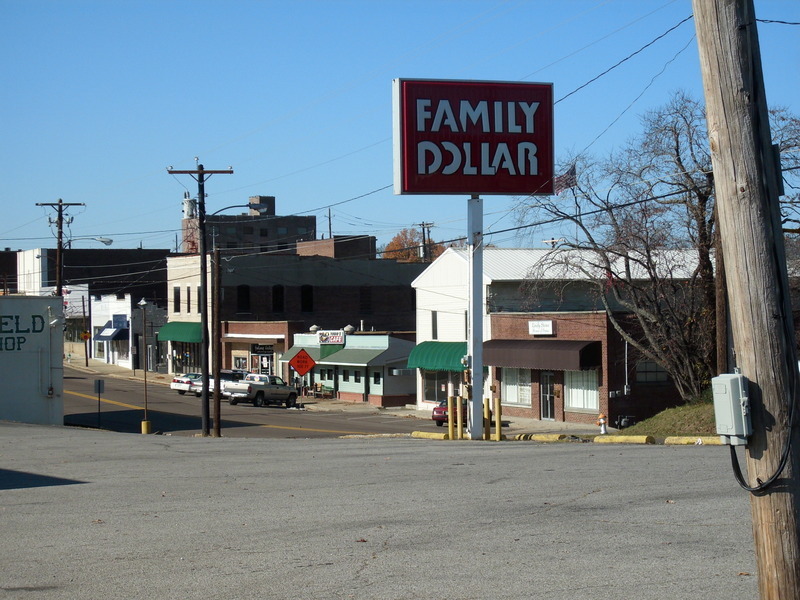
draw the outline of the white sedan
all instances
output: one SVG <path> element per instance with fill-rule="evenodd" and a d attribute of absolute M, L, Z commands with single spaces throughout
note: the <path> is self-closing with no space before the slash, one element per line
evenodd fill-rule
<path fill-rule="evenodd" d="M 202 377 L 202 373 L 185 373 L 187 374 L 176 375 L 172 380 L 170 384 L 170 388 L 177 391 L 182 395 L 191 389 L 193 382 L 198 381 Z"/>

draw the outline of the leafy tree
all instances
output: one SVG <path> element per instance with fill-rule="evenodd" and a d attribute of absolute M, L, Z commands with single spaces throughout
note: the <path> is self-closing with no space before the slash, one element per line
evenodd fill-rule
<path fill-rule="evenodd" d="M 407 228 L 402 230 L 391 239 L 384 249 L 383 253 L 383 257 L 405 262 L 429 262 L 435 259 L 444 251 L 445 247 L 440 243 L 434 242 L 429 238 L 423 240 L 423 234 L 415 228 Z"/>
<path fill-rule="evenodd" d="M 664 106 L 641 117 L 642 132 L 602 161 L 581 155 L 566 163 L 578 165 L 578 184 L 561 195 L 542 200 L 532 207 L 521 203 L 517 215 L 522 222 L 535 220 L 558 219 L 565 223 L 551 257 L 540 269 L 556 264 L 577 270 L 590 280 L 600 306 L 604 307 L 615 329 L 646 358 L 657 362 L 668 372 L 684 400 L 701 393 L 716 370 L 716 315 L 715 246 L 716 242 L 714 182 L 703 105 L 680 91 Z M 790 184 L 799 160 L 800 130 L 797 118 L 780 109 L 771 111 L 773 135 L 780 148 L 786 182 Z M 531 272 L 527 288 L 533 301 L 543 284 L 538 279 L 543 273 Z M 797 200 L 784 204 L 784 221 L 790 223 Z"/>

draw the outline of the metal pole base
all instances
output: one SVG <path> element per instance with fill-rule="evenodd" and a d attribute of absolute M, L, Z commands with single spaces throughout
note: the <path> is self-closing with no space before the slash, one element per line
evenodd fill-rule
<path fill-rule="evenodd" d="M 151 432 L 151 422 L 149 421 L 143 420 L 141 423 L 141 433 L 144 434 L 150 434 Z"/>

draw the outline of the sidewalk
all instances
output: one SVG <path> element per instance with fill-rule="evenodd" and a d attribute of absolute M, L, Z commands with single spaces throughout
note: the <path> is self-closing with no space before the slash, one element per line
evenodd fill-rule
<path fill-rule="evenodd" d="M 390 414 L 395 414 L 399 417 L 413 416 L 422 420 L 430 420 L 430 410 L 419 410 L 412 405 L 393 408 L 379 408 L 366 403 L 356 403 L 332 399 L 321 399 L 301 396 L 298 400 L 308 411 L 333 411 Z M 599 433 L 598 428 L 583 424 L 549 421 L 542 421 L 528 418 L 503 416 L 503 433 L 508 436 L 526 433 L 556 433 L 570 435 L 586 435 Z M 64 365 L 88 373 L 93 373 L 100 377 L 111 377 L 141 381 L 145 378 L 145 372 L 139 368 L 135 371 L 96 359 L 88 359 L 88 367 L 84 357 L 77 357 L 73 354 L 70 360 L 65 358 Z M 146 372 L 147 384 L 169 385 L 173 376 L 169 374 Z"/>

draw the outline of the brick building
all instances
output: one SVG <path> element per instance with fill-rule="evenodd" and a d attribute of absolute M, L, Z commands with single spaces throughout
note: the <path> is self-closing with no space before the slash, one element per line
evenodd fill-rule
<path fill-rule="evenodd" d="M 612 424 L 619 417 L 626 416 L 643 419 L 681 401 L 663 368 L 637 356 L 612 325 L 606 312 L 601 308 L 584 275 L 563 271 L 544 273 L 551 283 L 534 303 L 522 291 L 533 269 L 551 250 L 486 248 L 484 252 L 483 311 L 483 361 L 488 370 L 485 380 L 484 397 L 500 397 L 505 414 L 545 420 L 592 423 L 600 412 L 608 415 Z M 417 292 L 417 345 L 409 359 L 409 367 L 418 369 L 417 404 L 419 408 L 429 408 L 449 395 L 462 395 L 463 356 L 467 353 L 467 324 L 469 255 L 465 249 L 448 249 L 412 284 Z"/>
<path fill-rule="evenodd" d="M 222 361 L 224 368 L 246 368 L 271 373 L 279 368 L 278 361 L 291 345 L 295 334 L 307 332 L 314 326 L 342 329 L 349 325 L 358 331 L 403 332 L 413 331 L 415 320 L 415 295 L 410 283 L 426 268 L 424 264 L 400 263 L 393 260 L 337 259 L 321 256 L 243 254 L 222 255 L 220 267 L 220 306 Z M 169 304 L 169 321 L 159 333 L 159 341 L 169 343 L 170 372 L 181 372 L 199 367 L 200 318 L 199 255 L 187 255 L 169 258 L 168 275 L 171 298 Z M 214 266 L 208 256 L 209 283 L 213 280 Z M 212 306 L 211 290 L 209 285 L 208 307 Z"/>

